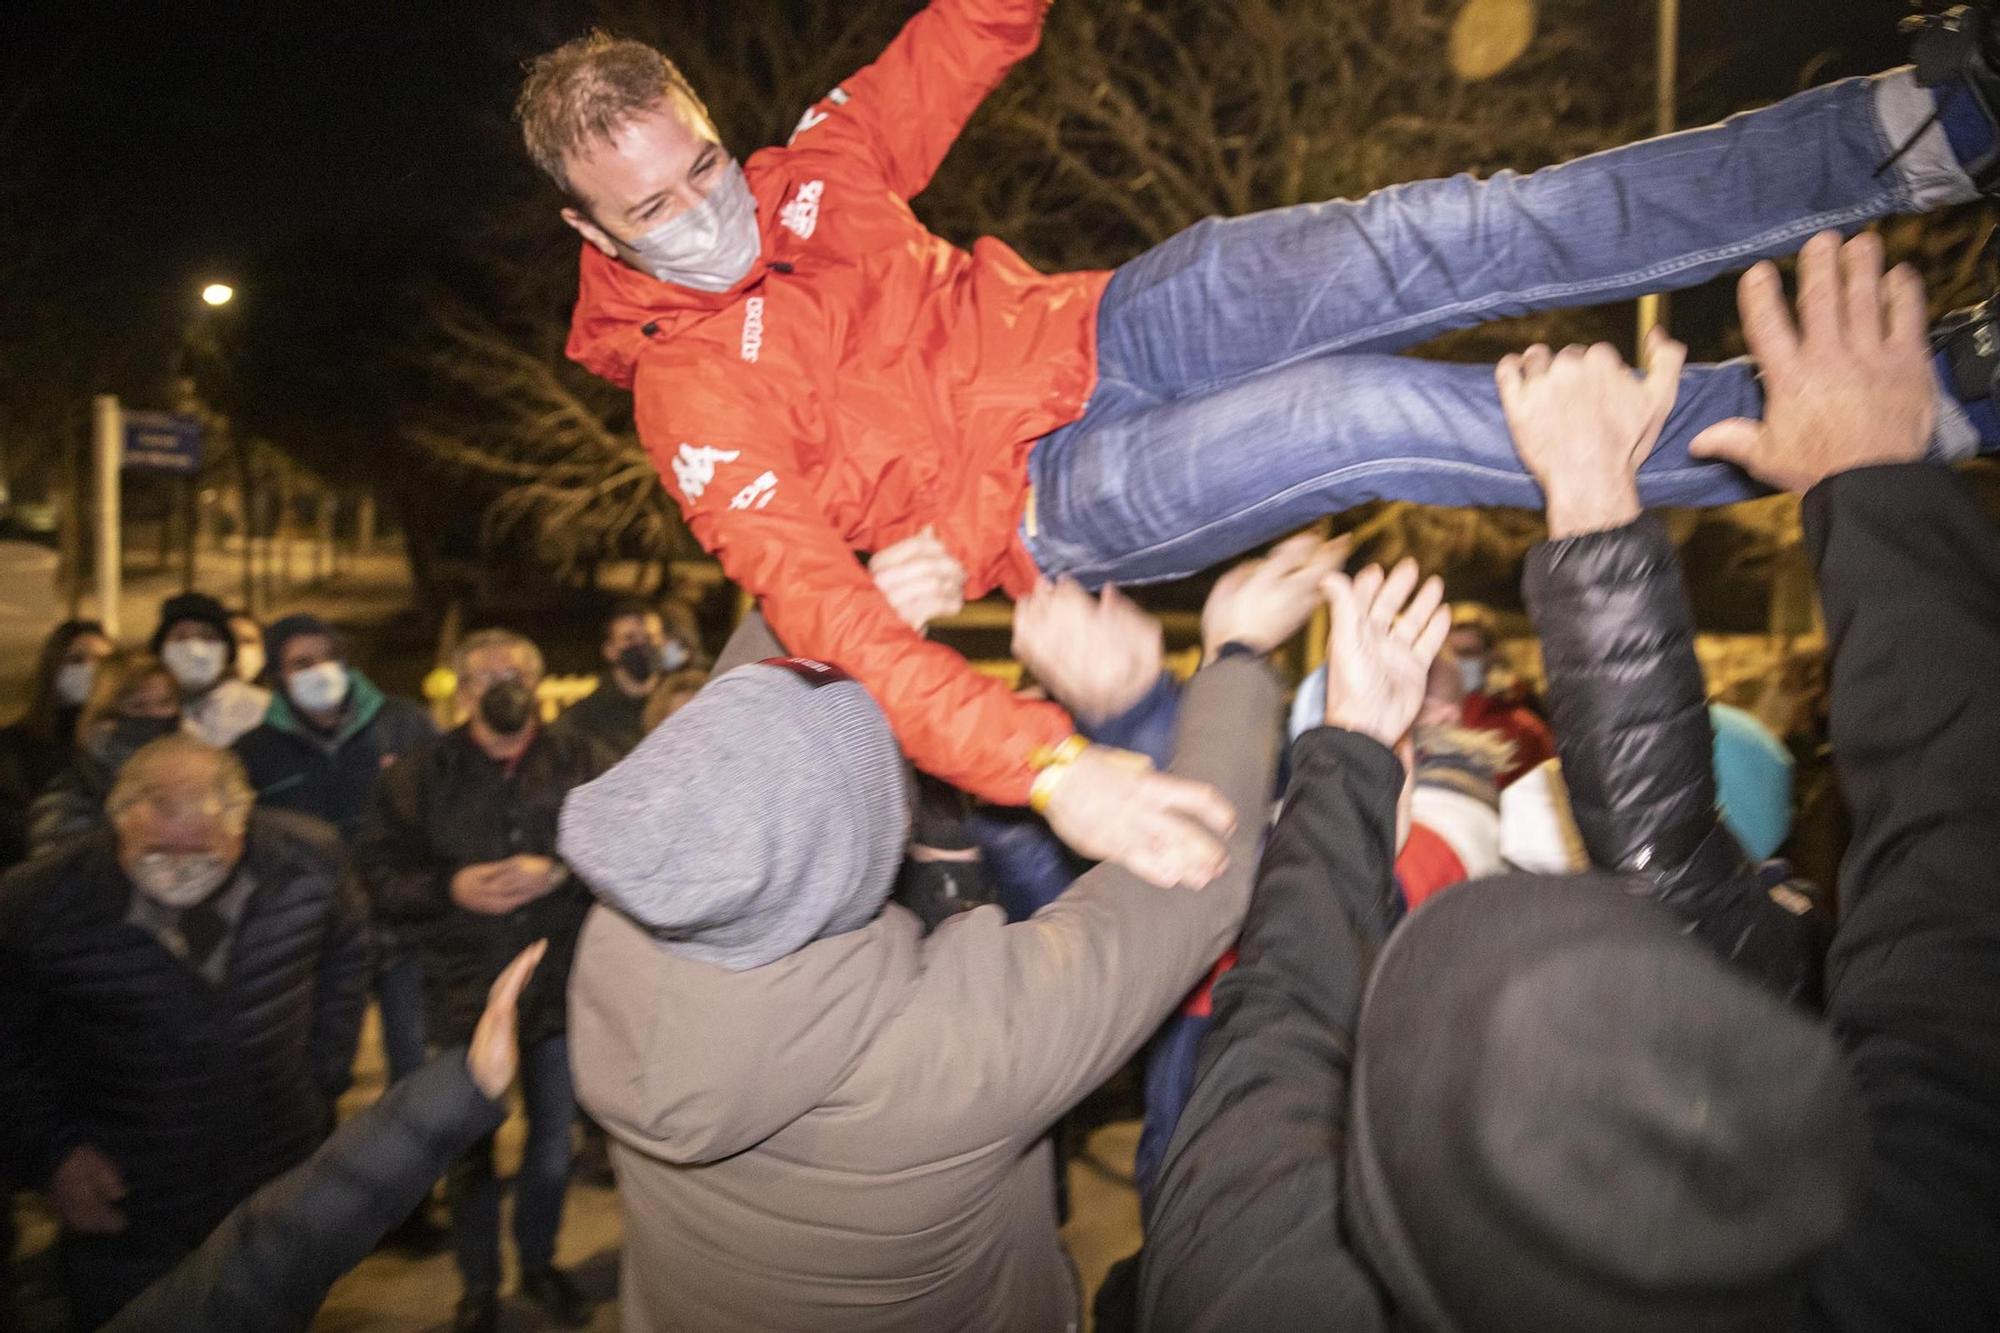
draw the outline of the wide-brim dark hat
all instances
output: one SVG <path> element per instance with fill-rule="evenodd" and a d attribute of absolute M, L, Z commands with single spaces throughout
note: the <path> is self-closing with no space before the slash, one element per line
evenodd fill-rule
<path fill-rule="evenodd" d="M 1840 1051 L 1818 1018 L 1785 1003 L 1684 933 L 1678 921 L 1643 897 L 1644 882 L 1598 875 L 1567 878 L 1512 876 L 1461 886 L 1420 909 L 1393 935 L 1372 973 L 1357 1032 L 1344 1205 L 1349 1229 L 1413 1327 L 1469 1333 L 1657 1333 L 1787 1327 L 1811 1262 L 1838 1236 L 1855 1200 L 1866 1147 L 1865 1123 Z"/>

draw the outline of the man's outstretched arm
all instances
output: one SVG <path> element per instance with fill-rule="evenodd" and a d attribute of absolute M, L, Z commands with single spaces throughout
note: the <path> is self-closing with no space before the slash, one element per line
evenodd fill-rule
<path fill-rule="evenodd" d="M 1868 1189 L 1859 1218 L 1814 1285 L 1815 1323 L 1827 1327 L 2000 1328 L 2000 1213 L 2000 1036 L 2000 782 L 1994 775 L 2000 740 L 2000 542 L 1957 478 L 1940 468 L 1919 464 L 1853 470 L 1818 484 L 1804 500 L 1807 540 L 1819 574 L 1831 648 L 1832 749 L 1856 827 L 1840 883 L 1843 915 L 1828 962 L 1828 1014 L 1868 1096 L 1873 1140 Z"/>
<path fill-rule="evenodd" d="M 546 950 L 545 941 L 526 948 L 497 978 L 468 1048 L 451 1048 L 385 1092 L 372 1106 L 343 1125 L 311 1158 L 259 1190 L 230 1214 L 192 1254 L 128 1305 L 108 1327 L 108 1333 L 178 1333 L 182 1330 L 257 1330 L 262 1333 L 307 1328 L 332 1284 L 366 1257 L 391 1227 L 408 1216 L 448 1167 L 474 1143 L 495 1131 L 506 1118 L 507 1091 L 518 1069 L 517 1008 L 521 990 Z"/>
<path fill-rule="evenodd" d="M 1674 401 L 1686 348 L 1656 332 L 1647 378 L 1638 380 L 1610 346 L 1552 354 L 1545 346 L 1505 360 L 1495 373 L 1516 447 L 1546 497 L 1549 537 L 1529 557 L 1523 587 L 1541 642 L 1563 771 L 1577 823 L 1594 865 L 1633 877 L 1717 952 L 1787 998 L 1817 1005 L 1819 929 L 1772 899 L 1719 815 L 1706 691 L 1694 647 L 1694 627 L 1675 552 L 1663 526 L 1641 513 L 1636 478 Z"/>
<path fill-rule="evenodd" d="M 805 112 L 790 141 L 796 149 L 858 156 L 874 164 L 891 190 L 907 199 L 923 191 L 972 114 L 1015 64 L 1036 49 L 1050 0 L 935 0 L 914 16 L 876 61 L 849 78 Z"/>
<path fill-rule="evenodd" d="M 2000 1328 L 2000 1078 L 2000 790 L 1993 757 L 2000 752 L 2000 542 L 1954 476 L 1922 463 L 1935 413 L 1922 284 L 1907 268 L 1883 278 L 1880 241 L 1864 236 L 1841 248 L 1837 238 L 1817 238 L 1801 260 L 1796 323 L 1774 270 L 1761 265 L 1742 280 L 1745 337 L 1763 365 L 1770 400 L 1766 423 L 1723 426 L 1698 451 L 1729 458 L 1767 483 L 1798 492 L 1829 631 L 1833 747 L 1856 830 L 1840 883 L 1843 915 L 1827 965 L 1827 1012 L 1866 1102 L 1872 1143 L 1860 1211 L 1812 1277 L 1803 1326 L 1833 1330 Z"/>
<path fill-rule="evenodd" d="M 1397 891 L 1393 877 L 1409 730 L 1423 699 L 1425 677 L 1450 625 L 1435 579 L 1416 594 L 1413 564 L 1384 580 L 1379 569 L 1328 579 L 1333 607 L 1326 726 L 1306 732 L 1294 747 L 1295 776 L 1263 860 L 1235 966 L 1215 987 L 1213 1027 L 1203 1041 L 1194 1091 L 1177 1127 L 1147 1218 L 1140 1302 L 1140 1327 L 1161 1332 L 1383 1328 L 1382 1298 L 1340 1233 L 1340 1180 L 1353 1040 L 1366 978 L 1395 918 Z"/>

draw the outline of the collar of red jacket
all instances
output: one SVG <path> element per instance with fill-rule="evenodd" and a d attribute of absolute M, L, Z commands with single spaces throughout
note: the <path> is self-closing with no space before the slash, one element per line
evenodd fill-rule
<path fill-rule="evenodd" d="M 756 200 L 764 256 L 738 286 L 722 293 L 709 293 L 664 282 L 605 255 L 587 242 L 581 246 L 579 291 L 566 350 L 568 357 L 604 379 L 623 388 L 632 388 L 639 356 L 652 337 L 672 334 L 678 324 L 732 306 L 765 280 L 773 247 L 772 223 L 778 201 L 772 196 L 787 187 L 783 175 L 770 171 L 766 152 L 759 152 L 745 164 L 746 176 Z"/>

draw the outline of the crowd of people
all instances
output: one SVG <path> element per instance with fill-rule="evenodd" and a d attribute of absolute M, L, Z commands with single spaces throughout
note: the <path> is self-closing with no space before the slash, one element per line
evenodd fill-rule
<path fill-rule="evenodd" d="M 526 1125 L 510 1218 L 521 1293 L 561 1327 L 589 1322 L 591 1301 L 554 1259 L 579 1143 L 604 1145 L 623 1209 L 620 1319 L 627 1330 L 1008 1331 L 1100 1330 L 1864 1330 L 2000 1328 L 2000 799 L 1983 766 L 2000 746 L 2000 539 L 1950 464 L 2000 441 L 2000 308 L 1982 306 L 1930 331 L 1923 285 L 1862 224 L 2000 192 L 2000 17 L 1966 5 L 1921 25 L 1916 69 L 1829 85 L 1717 126 L 1522 177 L 1436 182 L 1195 228 L 1112 274 L 1037 275 L 997 242 L 948 247 L 908 210 L 968 114 L 1038 38 L 1044 0 L 934 0 L 881 57 L 809 110 L 790 145 L 735 163 L 679 70 L 651 48 L 593 35 L 532 62 L 517 113 L 584 246 L 572 355 L 634 392 L 639 430 L 695 534 L 756 603 L 712 662 L 682 609 L 620 603 L 605 620 L 596 691 L 552 717 L 535 640 L 491 627 L 456 644 L 450 730 L 359 671 L 337 626 L 299 613 L 258 628 L 198 592 L 169 600 L 143 653 L 80 621 L 48 636 L 25 715 L 0 736 L 0 1169 L 59 1216 L 56 1271 L 77 1329 L 304 1329 L 333 1281 L 379 1244 L 452 1247 L 461 1281 L 454 1330 L 499 1328 L 504 1273 L 494 1135 L 515 1095 Z M 1786 745 L 1706 690 L 1674 547 L 1650 507 L 1768 492 L 1798 494 L 1827 627 L 1828 739 L 1854 834 L 1835 884 L 1808 884 L 1782 859 L 1794 800 Z M 1111 586 L 1220 565 L 1358 499 L 1536 504 L 1548 523 L 1522 581 L 1543 670 L 1509 675 L 1496 626 L 1410 562 L 1351 570 L 1348 544 L 1308 527 L 1223 572 L 1204 606 L 1193 674 L 1166 671 L 1161 625 Z M 1611 347 L 1532 348 L 1485 369 L 1386 355 L 1475 319 L 1698 281 L 1755 259 L 1738 292 L 1749 361 L 1703 368 L 1657 331 L 1637 372 Z M 1062 1246 L 1057 1125 L 1135 1060 L 1142 1072 L 1141 1246 L 1089 1296 Z M 974 671 L 926 628 L 997 585 L 1013 593 L 1020 688 Z M 370 996 L 380 1013 L 388 1093 L 336 1125 Z M 1274 655 L 1324 612 L 1323 666 L 1287 693 Z M 1770 259 L 1800 244 L 1796 309 Z"/>

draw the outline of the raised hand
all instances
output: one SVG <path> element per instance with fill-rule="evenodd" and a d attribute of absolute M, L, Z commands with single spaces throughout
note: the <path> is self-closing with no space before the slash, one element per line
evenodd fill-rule
<path fill-rule="evenodd" d="M 1226 798 L 1206 784 L 1152 771 L 1141 757 L 1093 745 L 1061 773 L 1043 811 L 1051 827 L 1076 853 L 1089 859 L 1115 861 L 1156 887 L 1200 889 L 1208 884 L 1227 864 L 1224 840 L 1233 832 L 1237 815 Z"/>
<path fill-rule="evenodd" d="M 466 1056 L 468 1071 L 474 1083 L 491 1100 L 505 1095 L 518 1070 L 519 1056 L 517 1022 L 518 999 L 547 949 L 547 940 L 539 940 L 527 947 L 510 962 L 490 988 L 487 1004 L 474 1030 Z"/>
<path fill-rule="evenodd" d="M 868 564 L 869 574 L 898 617 L 921 634 L 930 622 L 963 610 L 966 573 L 959 561 L 938 541 L 933 528 L 927 526 L 923 531 L 877 552 Z"/>
<path fill-rule="evenodd" d="M 1502 406 L 1523 464 L 1543 489 L 1552 538 L 1621 527 L 1641 514 L 1636 480 L 1638 470 L 1653 450 L 1675 402 L 1687 347 L 1655 328 L 1648 340 L 1649 370 L 1641 380 L 1611 345 L 1571 346 L 1556 354 L 1543 344 L 1503 359 L 1495 371 Z"/>
<path fill-rule="evenodd" d="M 1306 622 L 1321 599 L 1320 586 L 1325 577 L 1342 566 L 1353 544 L 1347 537 L 1326 541 L 1306 532 L 1275 545 L 1265 558 L 1244 561 L 1223 575 L 1214 586 L 1202 612 L 1202 634 L 1205 657 L 1209 661 L 1229 642 L 1239 642 L 1267 654 L 1292 637 Z"/>
<path fill-rule="evenodd" d="M 1738 290 L 1745 340 L 1760 366 L 1767 394 L 1764 421 L 1734 419 L 1710 427 L 1692 443 L 1692 455 L 1732 462 L 1769 486 L 1802 494 L 1831 475 L 1862 467 L 1919 461 L 1924 457 L 1936 421 L 1937 387 L 1928 347 L 1926 302 L 1921 278 L 1906 264 L 1884 276 L 1881 239 L 1864 233 L 1843 245 L 1835 232 L 1816 235 L 1803 250 L 1798 265 L 1798 321 L 1793 320 L 1776 266 L 1764 262 L 1745 273 Z"/>
<path fill-rule="evenodd" d="M 1128 711 L 1153 687 L 1162 672 L 1163 632 L 1158 621 L 1109 586 L 1095 597 L 1070 579 L 1042 583 L 1017 606 L 1014 619 L 1012 654 L 1052 696 L 1086 723 L 1099 723 Z"/>
<path fill-rule="evenodd" d="M 1450 610 L 1444 606 L 1442 582 L 1433 576 L 1419 587 L 1416 562 L 1405 559 L 1386 577 L 1379 566 L 1370 566 L 1352 579 L 1338 572 L 1327 576 L 1323 586 L 1332 612 L 1327 662 L 1327 724 L 1369 736 L 1393 751 L 1403 746 L 1422 707 L 1429 670 L 1450 631 Z"/>

